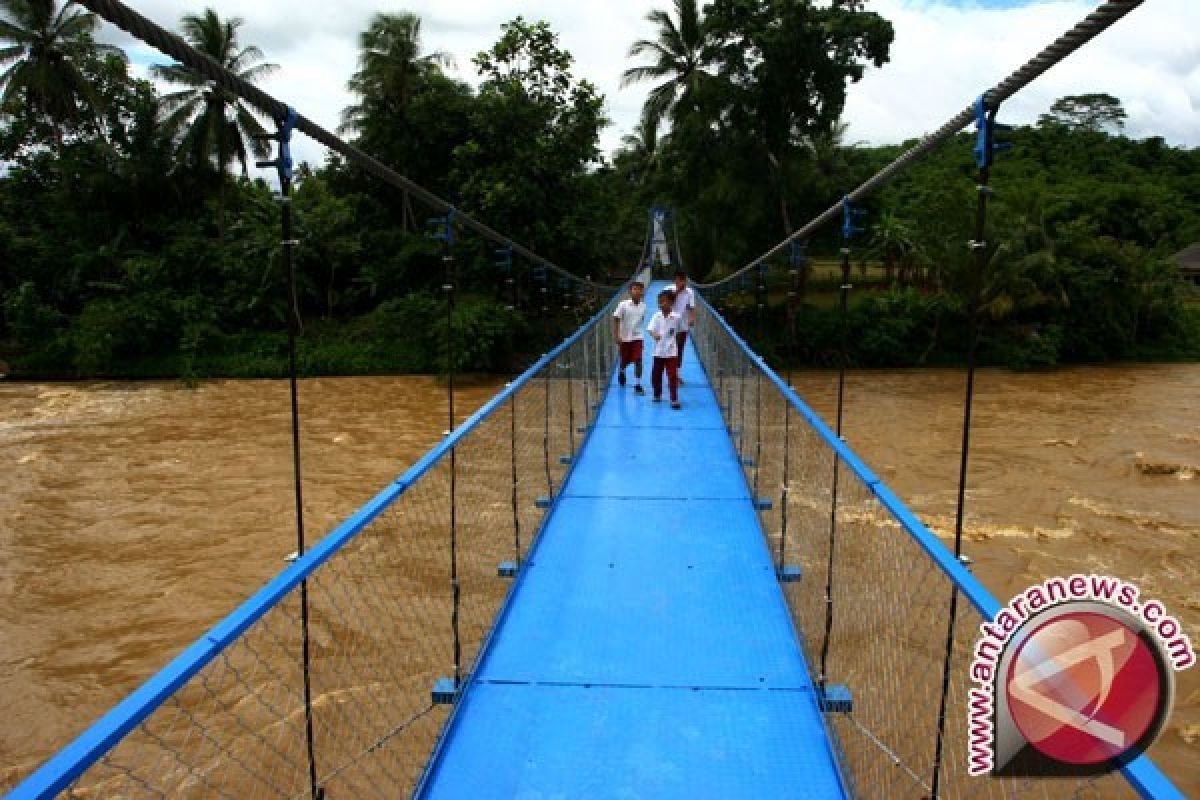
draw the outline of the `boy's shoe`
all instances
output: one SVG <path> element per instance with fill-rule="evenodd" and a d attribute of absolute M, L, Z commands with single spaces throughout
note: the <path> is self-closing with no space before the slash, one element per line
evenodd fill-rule
<path fill-rule="evenodd" d="M 683 386 L 685 382 L 682 376 L 677 377 L 677 385 L 679 386 Z"/>
<path fill-rule="evenodd" d="M 624 388 L 626 385 L 626 376 L 624 372 L 620 372 L 618 375 L 618 383 L 620 387 Z"/>
<path fill-rule="evenodd" d="M 681 410 L 682 406 L 679 402 L 672 402 L 670 407 L 674 410 Z"/>
<path fill-rule="evenodd" d="M 660 396 L 655 396 L 652 398 L 654 403 L 655 402 L 660 402 L 662 401 L 662 397 Z"/>
<path fill-rule="evenodd" d="M 645 391 L 643 387 L 639 384 L 635 384 L 634 389 L 635 394 L 640 395 L 645 395 Z"/>

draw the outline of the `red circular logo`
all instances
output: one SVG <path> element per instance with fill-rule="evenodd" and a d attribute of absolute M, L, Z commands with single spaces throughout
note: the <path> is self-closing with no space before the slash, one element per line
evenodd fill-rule
<path fill-rule="evenodd" d="M 1079 611 L 1059 615 L 1031 631 L 1010 663 L 1005 685 L 1011 717 L 1025 740 L 1044 755 L 1066 764 L 1091 765 L 1116 759 L 1133 749 L 1160 718 L 1165 694 L 1160 661 L 1149 642 L 1118 618 L 1101 612 Z"/>

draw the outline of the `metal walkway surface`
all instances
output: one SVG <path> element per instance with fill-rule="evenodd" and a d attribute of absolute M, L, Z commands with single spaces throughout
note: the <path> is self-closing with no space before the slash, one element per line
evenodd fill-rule
<path fill-rule="evenodd" d="M 479 667 L 434 758 L 418 796 L 429 798 L 690 798 L 845 797 L 844 790 L 811 681 L 767 551 L 745 479 L 706 376 L 689 341 L 684 363 L 681 412 L 649 398 L 650 347 L 646 347 L 645 398 L 614 385 L 555 505 Z"/>

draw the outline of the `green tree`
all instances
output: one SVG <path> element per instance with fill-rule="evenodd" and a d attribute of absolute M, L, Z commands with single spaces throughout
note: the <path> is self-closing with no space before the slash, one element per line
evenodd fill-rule
<path fill-rule="evenodd" d="M 644 113 L 634 131 L 621 137 L 621 146 L 614 159 L 630 179 L 635 188 L 650 181 L 657 164 L 659 140 L 657 121 Z"/>
<path fill-rule="evenodd" d="M 45 119 L 53 131 L 56 147 L 62 148 L 64 126 L 88 119 L 98 119 L 103 110 L 100 96 L 86 76 L 82 67 L 83 61 L 110 55 L 124 57 L 120 50 L 112 46 L 96 43 L 92 37 L 98 23 L 96 15 L 75 9 L 70 1 L 58 9 L 56 0 L 0 0 L 0 70 L 0 116 L 10 116 L 22 113 Z"/>
<path fill-rule="evenodd" d="M 569 223 L 577 214 L 586 217 L 586 173 L 599 162 L 598 137 L 604 123 L 603 98 L 589 81 L 576 79 L 571 72 L 573 56 L 559 46 L 557 34 L 545 22 L 529 23 L 519 17 L 503 26 L 501 37 L 490 50 L 479 53 L 474 60 L 483 81 L 470 111 L 470 139 L 456 149 L 454 175 L 465 207 L 472 208 L 498 228 L 564 262 L 588 260 L 590 226 Z"/>
<path fill-rule="evenodd" d="M 849 83 L 860 81 L 868 65 L 881 66 L 887 61 L 894 32 L 890 23 L 877 13 L 865 11 L 862 0 L 818 4 L 809 0 L 717 0 L 708 8 L 709 58 L 719 65 L 718 75 L 728 88 L 715 110 L 732 136 L 743 137 L 759 151 L 777 199 L 780 221 L 786 234 L 793 232 L 788 188 L 797 157 L 803 157 L 805 142 L 829 134 L 840 121 Z"/>
<path fill-rule="evenodd" d="M 898 217 L 892 211 L 885 211 L 871 230 L 871 247 L 883 258 L 885 273 L 885 281 L 890 286 L 896 278 L 896 270 L 899 265 L 901 282 L 914 282 L 916 277 L 912 273 L 916 268 L 918 248 L 915 235 L 910 223 Z"/>
<path fill-rule="evenodd" d="M 453 58 L 442 50 L 422 55 L 421 20 L 415 13 L 403 12 L 398 14 L 378 13 L 373 16 L 367 30 L 359 35 L 359 68 L 347 83 L 347 88 L 359 98 L 357 102 L 343 110 L 340 132 L 356 132 L 365 138 L 364 145 L 373 152 L 388 155 L 401 170 L 409 172 L 412 156 L 403 145 L 415 138 L 409 134 L 412 128 L 409 112 L 415 96 L 433 86 L 453 92 L 453 83 L 444 80 L 440 69 L 453 63 Z M 402 218 L 405 228 L 415 224 L 415 216 L 408 191 L 402 193 Z"/>
<path fill-rule="evenodd" d="M 1040 116 L 1038 122 L 1039 126 L 1060 125 L 1074 131 L 1106 132 L 1111 131 L 1119 132 L 1123 129 L 1127 115 L 1119 99 L 1106 93 L 1092 93 L 1061 97 L 1053 103 L 1048 113 Z"/>
<path fill-rule="evenodd" d="M 188 165 L 202 169 L 213 167 L 222 172 L 235 163 L 240 164 L 243 176 L 248 176 L 248 152 L 264 158 L 270 153 L 269 142 L 254 139 L 253 135 L 265 132 L 253 109 L 233 94 L 180 65 L 154 66 L 152 72 L 168 82 L 188 87 L 161 98 L 164 132 L 176 143 L 178 156 Z M 209 56 L 245 81 L 254 83 L 278 69 L 277 65 L 263 62 L 263 52 L 254 45 L 242 45 L 237 34 L 244 21 L 238 17 L 222 20 L 213 9 L 207 9 L 202 15 L 184 15 L 181 25 L 184 38 L 199 51 Z"/>
<path fill-rule="evenodd" d="M 674 0 L 675 20 L 664 10 L 653 10 L 644 17 L 657 28 L 656 40 L 642 39 L 635 42 L 628 51 L 628 58 L 648 56 L 651 63 L 626 69 L 621 80 L 622 87 L 648 81 L 662 81 L 650 91 L 644 104 L 643 119 L 655 127 L 666 121 L 675 122 L 679 115 L 696 112 L 697 98 L 703 84 L 713 76 L 705 70 L 704 50 L 707 38 L 705 22 L 696 0 Z"/>
<path fill-rule="evenodd" d="M 424 79 L 440 73 L 440 68 L 451 65 L 454 61 L 448 53 L 440 51 L 422 55 L 421 36 L 421 19 L 415 14 L 404 12 L 396 14 L 378 13 L 373 16 L 367 29 L 359 37 L 359 68 L 347 83 L 347 88 L 360 99 L 343 111 L 341 131 L 360 131 L 372 115 L 383 113 L 400 113 L 407 107 L 415 89 Z"/>

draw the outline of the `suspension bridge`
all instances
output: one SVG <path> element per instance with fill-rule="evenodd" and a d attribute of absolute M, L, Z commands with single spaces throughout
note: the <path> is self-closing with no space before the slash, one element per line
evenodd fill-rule
<path fill-rule="evenodd" d="M 265 111 L 277 120 L 285 264 L 290 253 L 290 135 L 298 129 L 442 214 L 434 234 L 442 241 L 448 315 L 454 311 L 456 236 L 471 231 L 530 263 L 543 287 L 552 273 L 592 300 L 594 315 L 466 421 L 456 425 L 451 378 L 445 440 L 311 547 L 304 540 L 299 447 L 295 445 L 298 551 L 287 568 L 19 786 L 12 800 L 57 797 L 503 798 L 600 797 L 1182 797 L 1145 755 L 1104 776 L 1044 780 L 967 776 L 967 664 L 980 624 L 1000 607 L 960 559 L 962 492 L 954 551 L 943 545 L 848 447 L 832 429 L 730 327 L 712 304 L 753 278 L 762 305 L 768 261 L 787 252 L 794 276 L 803 266 L 803 241 L 840 217 L 845 238 L 844 271 L 858 220 L 854 204 L 974 121 L 978 126 L 979 222 L 971 247 L 982 252 L 998 108 L 1003 101 L 1141 4 L 1110 1 L 892 164 L 751 264 L 704 290 L 683 364 L 682 411 L 651 402 L 616 384 L 610 318 L 621 289 L 580 279 L 465 214 L 199 54 L 173 35 L 115 0 L 81 0 L 81 4 Z M 652 224 L 645 253 L 652 265 L 679 256 L 664 240 L 661 214 Z M 971 366 L 961 466 L 966 484 Z M 293 433 L 300 429 L 293 370 Z"/>

